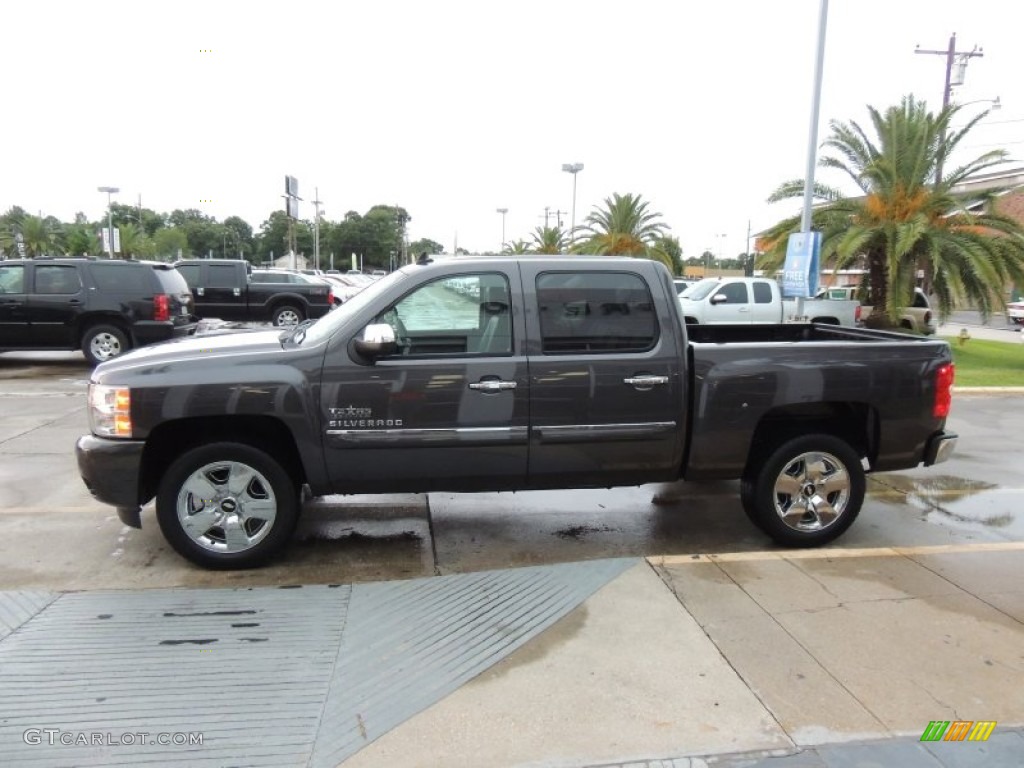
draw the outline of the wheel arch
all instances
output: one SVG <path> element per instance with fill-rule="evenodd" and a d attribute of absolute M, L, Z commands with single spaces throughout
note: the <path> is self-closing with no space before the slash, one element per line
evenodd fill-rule
<path fill-rule="evenodd" d="M 749 477 L 775 448 L 790 439 L 804 435 L 819 433 L 832 435 L 849 444 L 853 450 L 873 464 L 876 457 L 879 431 L 877 410 L 865 403 L 827 402 L 821 403 L 789 405 L 776 408 L 764 414 L 755 428 L 751 441 L 744 476 Z"/>
<path fill-rule="evenodd" d="M 164 470 L 179 456 L 189 449 L 217 442 L 235 442 L 261 449 L 279 462 L 299 489 L 307 481 L 305 469 L 293 435 L 284 423 L 270 416 L 241 415 L 186 418 L 160 424 L 148 435 L 142 457 L 139 489 L 140 503 L 145 503 L 155 496 Z"/>
<path fill-rule="evenodd" d="M 108 325 L 113 326 L 124 333 L 130 344 L 135 345 L 135 340 L 131 330 L 131 325 L 121 314 L 114 312 L 93 312 L 79 317 L 76 322 L 75 334 L 76 346 L 81 346 L 88 331 L 93 328 L 100 325 Z"/>

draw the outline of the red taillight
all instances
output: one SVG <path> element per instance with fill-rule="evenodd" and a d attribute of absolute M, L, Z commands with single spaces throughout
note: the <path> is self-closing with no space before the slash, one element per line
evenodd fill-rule
<path fill-rule="evenodd" d="M 162 294 L 154 295 L 153 304 L 154 321 L 166 321 L 170 319 L 170 307 L 169 296 Z"/>
<path fill-rule="evenodd" d="M 935 396 L 933 410 L 933 417 L 938 418 L 946 418 L 950 412 L 955 371 L 953 363 L 941 366 L 936 373 L 935 386 Z"/>
<path fill-rule="evenodd" d="M 328 294 L 328 305 L 332 308 L 335 302 L 335 297 L 333 291 L 333 289 L 329 289 Z"/>
<path fill-rule="evenodd" d="M 862 313 L 862 306 L 858 304 L 855 308 L 855 322 L 860 324 Z"/>

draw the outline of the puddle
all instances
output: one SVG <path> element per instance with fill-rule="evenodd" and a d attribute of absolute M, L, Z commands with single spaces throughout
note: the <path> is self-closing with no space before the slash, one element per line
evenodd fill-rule
<path fill-rule="evenodd" d="M 950 525 L 963 529 L 996 528 L 1003 534 L 1015 538 L 1024 536 L 1024 516 L 1020 512 L 1024 507 L 1024 491 L 1010 488 L 1002 488 L 993 483 L 948 475 L 931 475 L 924 478 L 898 474 L 882 473 L 869 476 L 872 480 L 868 495 L 877 499 L 891 501 L 894 494 L 900 494 L 902 501 L 920 510 L 924 520 L 932 523 Z"/>

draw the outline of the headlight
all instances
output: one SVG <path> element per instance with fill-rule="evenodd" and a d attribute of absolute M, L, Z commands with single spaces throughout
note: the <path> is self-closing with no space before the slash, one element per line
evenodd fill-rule
<path fill-rule="evenodd" d="M 130 389 L 114 387 L 90 383 L 88 393 L 90 428 L 94 435 L 106 437 L 132 437 L 131 404 Z"/>

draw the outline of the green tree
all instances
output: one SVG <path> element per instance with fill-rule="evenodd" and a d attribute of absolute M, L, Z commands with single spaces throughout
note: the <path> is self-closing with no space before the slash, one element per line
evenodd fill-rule
<path fill-rule="evenodd" d="M 148 208 L 139 209 L 135 206 L 115 202 L 111 204 L 111 217 L 114 227 L 121 227 L 130 222 L 141 229 L 142 233 L 150 237 L 159 229 L 165 226 L 164 216 Z M 102 226 L 106 226 L 107 217 L 104 215 Z"/>
<path fill-rule="evenodd" d="M 409 244 L 409 253 L 417 257 L 424 252 L 430 255 L 436 255 L 444 252 L 444 246 L 437 242 L 427 238 L 422 238 Z"/>
<path fill-rule="evenodd" d="M 560 227 L 546 227 L 538 226 L 532 234 L 532 252 L 543 254 L 556 254 L 563 253 L 568 246 L 569 242 L 567 235 Z"/>
<path fill-rule="evenodd" d="M 62 239 L 62 232 L 54 225 L 55 219 L 46 219 L 26 214 L 14 226 L 15 232 L 20 232 L 24 246 L 26 256 L 33 258 L 40 256 L 62 254 L 63 250 L 61 243 Z"/>
<path fill-rule="evenodd" d="M 254 252 L 253 231 L 251 226 L 243 219 L 237 216 L 230 216 L 225 219 L 222 225 L 224 232 L 223 245 L 228 257 L 233 257 L 241 253 L 243 258 L 251 258 Z"/>
<path fill-rule="evenodd" d="M 152 241 L 147 235 L 144 229 L 133 223 L 127 223 L 119 226 L 120 252 L 123 258 L 151 258 L 154 254 L 154 246 Z"/>
<path fill-rule="evenodd" d="M 186 234 L 181 228 L 172 226 L 158 229 L 153 236 L 153 251 L 156 258 L 168 261 L 173 261 L 180 257 L 184 258 L 191 255 Z"/>
<path fill-rule="evenodd" d="M 648 203 L 638 195 L 613 193 L 612 197 L 604 199 L 604 206 L 591 212 L 579 228 L 585 237 L 574 246 L 580 253 L 635 256 L 660 261 L 671 270 L 673 266 L 671 257 L 661 248 L 667 225 L 660 221 L 661 213 L 648 212 Z"/>
<path fill-rule="evenodd" d="M 671 270 L 673 275 L 683 275 L 683 269 L 682 248 L 676 236 L 664 235 L 657 240 L 657 248 L 668 256 L 672 265 Z"/>
<path fill-rule="evenodd" d="M 96 233 L 98 228 L 87 223 L 80 223 L 76 222 L 65 227 L 65 240 L 64 244 L 66 253 L 72 256 L 84 256 L 98 254 L 101 249 L 101 239 Z"/>
<path fill-rule="evenodd" d="M 822 232 L 822 260 L 838 269 L 865 263 L 875 323 L 895 324 L 901 308 L 911 303 L 919 269 L 925 273 L 925 287 L 934 291 L 940 316 L 946 317 L 960 299 L 971 301 L 985 316 L 1005 304 L 1005 291 L 1011 282 L 1024 282 L 1024 231 L 1016 221 L 993 212 L 990 204 L 998 189 L 972 194 L 954 192 L 956 188 L 1008 158 L 1005 150 L 992 150 L 958 166 L 936 181 L 936 169 L 947 165 L 958 146 L 986 112 L 955 129 L 950 123 L 960 108 L 952 105 L 934 114 L 912 96 L 906 96 L 901 103 L 882 112 L 868 106 L 873 137 L 856 122 L 833 121 L 820 166 L 838 170 L 854 181 L 862 195 L 848 198 L 835 188 L 817 184 L 813 192 L 821 204 L 813 213 L 813 228 Z M 788 234 L 799 230 L 800 217 L 794 216 L 775 225 L 765 236 L 766 247 L 760 265 L 775 270 L 784 263 Z M 780 186 L 769 199 L 774 201 L 803 196 L 803 181 L 791 181 Z"/>

